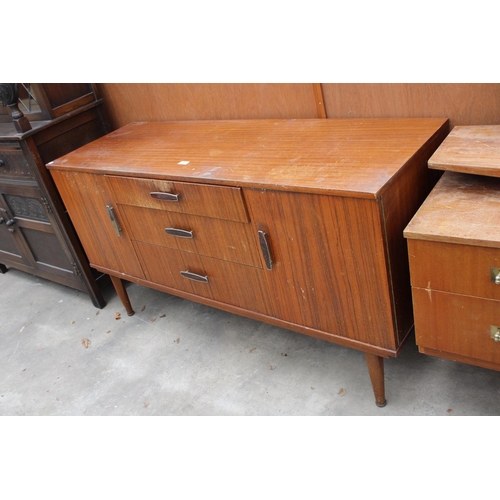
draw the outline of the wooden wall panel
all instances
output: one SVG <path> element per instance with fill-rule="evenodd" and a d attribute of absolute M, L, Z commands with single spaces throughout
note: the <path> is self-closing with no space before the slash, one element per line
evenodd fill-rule
<path fill-rule="evenodd" d="M 105 99 L 105 108 L 111 125 L 113 129 L 134 121 L 149 121 L 221 119 L 295 118 L 317 118 L 318 114 L 315 90 L 312 84 L 163 84 L 98 83 L 99 95 Z"/>
<path fill-rule="evenodd" d="M 133 121 L 150 121 L 214 119 L 300 118 L 399 117 L 449 117 L 451 127 L 458 125 L 500 124 L 500 84 L 439 84 L 362 83 L 344 84 L 327 83 L 323 84 L 167 84 L 156 84 L 103 83 L 96 85 L 105 102 L 105 110 L 112 129 L 117 128 Z"/>
<path fill-rule="evenodd" d="M 367 117 L 445 117 L 449 118 L 451 128 L 457 125 L 500 124 L 500 84 L 393 84 L 389 83 L 379 84 L 340 84 L 328 83 L 322 85 L 324 100 L 328 118 Z"/>

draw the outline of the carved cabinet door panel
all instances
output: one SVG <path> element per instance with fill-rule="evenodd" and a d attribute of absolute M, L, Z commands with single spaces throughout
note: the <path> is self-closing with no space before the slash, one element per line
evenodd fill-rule
<path fill-rule="evenodd" d="M 75 269 L 70 255 L 65 252 L 61 246 L 60 238 L 49 206 L 38 187 L 27 185 L 23 186 L 6 184 L 0 186 L 0 218 L 3 219 L 0 224 L 0 262 L 7 264 L 14 263 L 21 264 L 25 271 L 38 270 L 37 274 L 49 273 L 58 276 L 61 283 L 75 281 Z"/>

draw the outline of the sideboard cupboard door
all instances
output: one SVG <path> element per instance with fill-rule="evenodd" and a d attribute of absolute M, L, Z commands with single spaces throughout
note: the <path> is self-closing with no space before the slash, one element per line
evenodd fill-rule
<path fill-rule="evenodd" d="M 91 266 L 118 271 L 140 278 L 145 277 L 130 240 L 107 188 L 102 176 L 90 174 L 71 172 L 53 171 L 52 174 L 90 262 Z M 83 211 L 82 207 L 89 207 Z"/>
<path fill-rule="evenodd" d="M 264 231 L 268 240 L 273 266 L 265 273 L 271 292 L 272 307 L 275 317 L 338 336 L 389 349 L 397 349 L 394 329 L 381 225 L 377 201 L 373 200 L 262 190 L 245 190 L 244 195 L 256 232 Z"/>

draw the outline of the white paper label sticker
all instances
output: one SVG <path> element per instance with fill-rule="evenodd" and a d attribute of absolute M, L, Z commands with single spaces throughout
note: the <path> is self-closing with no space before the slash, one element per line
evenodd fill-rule
<path fill-rule="evenodd" d="M 189 161 L 182 161 L 178 162 L 178 165 L 187 165 L 191 162 Z"/>

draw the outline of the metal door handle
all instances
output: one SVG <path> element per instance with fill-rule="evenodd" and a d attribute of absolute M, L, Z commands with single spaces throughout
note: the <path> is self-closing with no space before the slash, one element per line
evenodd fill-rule
<path fill-rule="evenodd" d="M 114 229 L 117 236 L 121 236 L 121 229 L 118 224 L 115 214 L 114 209 L 112 206 L 107 205 L 106 208 L 112 224 Z"/>
<path fill-rule="evenodd" d="M 265 263 L 266 267 L 268 270 L 272 270 L 272 265 L 273 263 L 270 251 L 266 233 L 263 231 L 259 230 L 258 233 L 259 241 L 261 250 Z"/>

